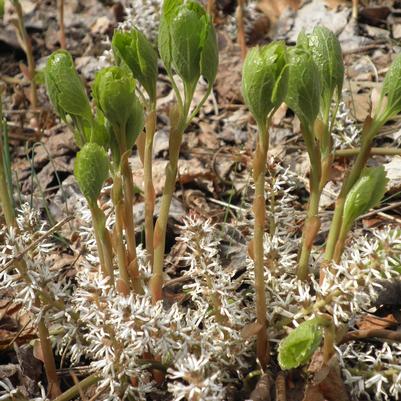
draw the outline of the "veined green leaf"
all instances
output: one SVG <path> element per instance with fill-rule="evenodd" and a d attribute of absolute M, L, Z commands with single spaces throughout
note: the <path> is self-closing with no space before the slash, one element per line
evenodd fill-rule
<path fill-rule="evenodd" d="M 170 28 L 173 17 L 176 15 L 178 9 L 182 4 L 184 0 L 164 0 L 162 10 L 159 29 L 158 42 L 159 53 L 162 60 L 167 70 L 169 71 L 171 70 L 172 56 L 172 42 Z"/>
<path fill-rule="evenodd" d="M 207 81 L 210 86 L 214 83 L 217 73 L 219 59 L 217 42 L 216 33 L 214 27 L 209 18 L 205 16 L 206 21 L 205 25 L 204 38 L 202 47 L 201 60 L 201 74 Z"/>
<path fill-rule="evenodd" d="M 181 6 L 177 14 L 173 19 L 170 28 L 172 43 L 171 51 L 172 59 L 172 65 L 174 69 L 184 82 L 189 83 L 197 82 L 200 76 L 201 42 L 202 32 L 204 28 L 204 24 L 197 12 L 187 7 Z"/>
<path fill-rule="evenodd" d="M 361 176 L 348 193 L 345 203 L 343 217 L 343 226 L 346 231 L 348 231 L 355 220 L 360 216 L 366 213 L 380 202 L 385 193 L 388 180 L 386 176 L 386 172 L 383 166 L 372 168 L 366 168 Z"/>
<path fill-rule="evenodd" d="M 157 61 L 157 54 L 152 45 L 142 33 L 135 28 L 134 28 L 129 32 L 116 31 L 113 36 L 112 43 L 112 48 L 117 60 L 121 59 L 130 69 L 133 75 L 141 84 L 147 92 L 151 100 L 156 100 L 156 84 L 158 72 Z"/>
<path fill-rule="evenodd" d="M 287 95 L 285 101 L 289 108 L 292 109 L 306 128 L 312 127 L 319 112 L 320 100 L 320 91 L 319 72 L 310 52 L 303 47 L 298 46 L 289 50 L 289 74 Z"/>
<path fill-rule="evenodd" d="M 248 53 L 243 66 L 242 83 L 242 91 L 245 101 L 260 126 L 265 124 L 270 113 L 281 104 L 286 94 L 288 77 L 287 58 L 286 48 L 284 42 L 274 42 L 266 46 L 253 48 Z"/>
<path fill-rule="evenodd" d="M 293 369 L 308 362 L 310 358 L 319 346 L 321 342 L 323 334 L 319 319 L 315 318 L 302 323 L 296 328 L 285 338 L 279 343 L 278 360 L 280 367 L 284 370 Z"/>
<path fill-rule="evenodd" d="M 322 26 L 317 26 L 308 37 L 308 41 L 309 47 L 312 53 L 313 59 L 319 71 L 322 97 L 322 107 L 328 109 L 330 108 L 332 99 L 335 91 L 337 94 L 337 98 L 339 99 L 341 95 L 344 77 L 344 66 L 342 56 L 342 52 L 340 44 L 335 34 L 328 29 Z M 305 40 L 301 36 L 301 41 L 305 42 Z"/>
<path fill-rule="evenodd" d="M 100 146 L 94 143 L 86 143 L 78 153 L 75 162 L 74 173 L 80 188 L 88 203 L 96 202 L 101 190 L 103 184 L 109 174 L 109 162 L 105 150 Z"/>
<path fill-rule="evenodd" d="M 110 121 L 113 126 L 118 126 L 120 129 L 124 129 L 131 114 L 133 105 L 136 100 L 135 89 L 135 81 L 130 74 L 119 67 L 114 66 L 105 68 L 98 72 L 93 83 L 93 96 L 98 106 L 106 118 Z"/>
<path fill-rule="evenodd" d="M 67 116 L 82 118 L 91 121 L 92 117 L 92 113 L 87 95 L 83 85 L 76 71 L 71 55 L 65 50 L 58 50 L 49 56 L 45 70 L 45 81 L 48 95 L 53 106 L 62 120 L 67 122 Z"/>

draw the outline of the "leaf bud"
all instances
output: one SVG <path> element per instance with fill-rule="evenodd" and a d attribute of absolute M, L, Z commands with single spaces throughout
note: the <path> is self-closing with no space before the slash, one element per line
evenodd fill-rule
<path fill-rule="evenodd" d="M 242 85 L 242 91 L 245 102 L 259 125 L 265 125 L 269 116 L 274 109 L 278 108 L 284 100 L 287 89 L 288 73 L 286 45 L 282 42 L 274 42 L 268 45 L 251 49 L 248 53 L 243 66 Z"/>

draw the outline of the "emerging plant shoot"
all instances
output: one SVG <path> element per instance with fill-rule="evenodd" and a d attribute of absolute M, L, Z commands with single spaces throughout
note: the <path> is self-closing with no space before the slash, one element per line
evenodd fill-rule
<path fill-rule="evenodd" d="M 255 264 L 255 281 L 257 322 L 262 326 L 257 335 L 257 357 L 264 370 L 270 358 L 270 350 L 268 345 L 265 290 L 264 275 L 264 258 L 263 241 L 265 226 L 265 179 L 269 136 L 268 131 L 272 116 L 284 99 L 287 88 L 288 72 L 286 47 L 282 41 L 262 47 L 257 47 L 250 50 L 245 60 L 243 68 L 242 89 L 245 101 L 252 113 L 258 125 L 258 132 L 257 145 L 253 161 L 253 176 L 255 187 L 253 210 L 255 218 L 254 229 L 254 237 L 249 246 L 249 252 Z"/>

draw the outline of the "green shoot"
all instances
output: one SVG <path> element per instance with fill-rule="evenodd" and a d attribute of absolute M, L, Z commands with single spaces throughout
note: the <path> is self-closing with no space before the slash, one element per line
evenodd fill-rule
<path fill-rule="evenodd" d="M 117 61 L 128 66 L 133 75 L 146 91 L 148 95 L 148 100 L 145 107 L 147 111 L 145 126 L 146 133 L 144 147 L 142 150 L 143 155 L 144 175 L 145 217 L 145 237 L 146 247 L 151 265 L 153 266 L 154 251 L 153 246 L 154 225 L 153 221 L 153 217 L 155 205 L 155 195 L 152 176 L 153 142 L 156 129 L 156 86 L 158 71 L 157 64 L 158 54 L 143 34 L 134 28 L 129 32 L 116 31 L 113 36 L 112 46 L 115 57 Z M 141 147 L 137 142 L 138 149 Z"/>
<path fill-rule="evenodd" d="M 197 1 L 165 0 L 162 9 L 162 15 L 159 36 L 159 52 L 169 77 L 176 96 L 177 104 L 170 112 L 170 126 L 169 162 L 166 168 L 166 176 L 160 212 L 154 230 L 154 261 L 151 285 L 152 296 L 154 301 L 162 299 L 163 271 L 165 244 L 168 216 L 176 181 L 179 152 L 183 134 L 187 126 L 206 100 L 211 91 L 217 73 L 218 57 L 216 36 L 212 23 L 202 6 Z M 191 113 L 190 107 L 196 87 L 201 75 L 208 81 L 208 89 L 204 97 Z M 173 76 L 174 71 L 182 80 L 184 87 L 183 93 L 180 92 Z"/>
<path fill-rule="evenodd" d="M 264 280 L 264 260 L 263 239 L 265 227 L 265 179 L 269 136 L 268 132 L 271 118 L 284 99 L 287 88 L 288 73 L 286 48 L 284 42 L 278 42 L 263 47 L 250 50 L 245 60 L 243 68 L 242 89 L 244 98 L 257 123 L 259 133 L 253 161 L 253 176 L 255 184 L 255 192 L 253 210 L 255 216 L 254 231 L 254 237 L 249 246 L 249 251 L 255 263 L 255 280 L 257 321 L 261 327 L 257 337 L 257 357 L 263 369 L 267 366 L 270 356 L 267 335 L 267 327 L 265 289 Z"/>

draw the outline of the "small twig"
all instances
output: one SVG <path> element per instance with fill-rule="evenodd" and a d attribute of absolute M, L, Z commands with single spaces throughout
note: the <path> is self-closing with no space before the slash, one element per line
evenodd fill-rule
<path fill-rule="evenodd" d="M 401 201 L 399 201 L 386 206 L 379 209 L 373 210 L 359 217 L 359 219 L 364 219 L 385 211 L 395 209 L 393 208 L 400 207 L 401 205 Z"/>
<path fill-rule="evenodd" d="M 55 232 L 61 227 L 65 224 L 72 220 L 75 217 L 71 216 L 67 216 L 61 221 L 56 224 L 45 233 L 40 236 L 39 238 L 34 241 L 17 255 L 7 262 L 4 267 L 0 270 L 0 272 L 2 272 L 8 269 L 14 263 L 19 260 L 28 252 L 34 248 L 44 240 Z"/>
<path fill-rule="evenodd" d="M 82 391 L 95 384 L 101 379 L 97 376 L 93 374 L 93 375 L 89 376 L 80 382 L 69 389 L 59 396 L 54 399 L 53 401 L 68 401 L 74 398 L 82 392 Z"/>
<path fill-rule="evenodd" d="M 376 147 L 372 147 L 369 154 L 372 155 L 394 156 L 401 156 L 401 150 L 400 148 L 392 147 L 386 147 L 382 148 Z M 334 154 L 336 158 L 337 157 L 348 157 L 357 156 L 360 152 L 360 148 L 352 148 L 348 149 L 342 149 L 336 150 Z"/>
<path fill-rule="evenodd" d="M 208 197 L 207 200 L 213 203 L 217 204 L 221 206 L 227 207 L 232 209 L 235 210 L 239 211 L 243 213 L 246 213 L 250 210 L 243 208 L 239 207 L 229 203 L 212 198 Z"/>
<path fill-rule="evenodd" d="M 392 330 L 382 329 L 368 329 L 364 330 L 358 330 L 349 332 L 344 336 L 340 342 L 340 345 L 350 341 L 360 340 L 372 338 L 378 338 L 395 341 L 400 342 L 401 340 L 401 332 Z"/>
<path fill-rule="evenodd" d="M 25 324 L 12 339 L 8 344 L 7 347 L 11 347 L 18 338 L 26 328 L 31 322 L 31 319 L 29 319 Z"/>

